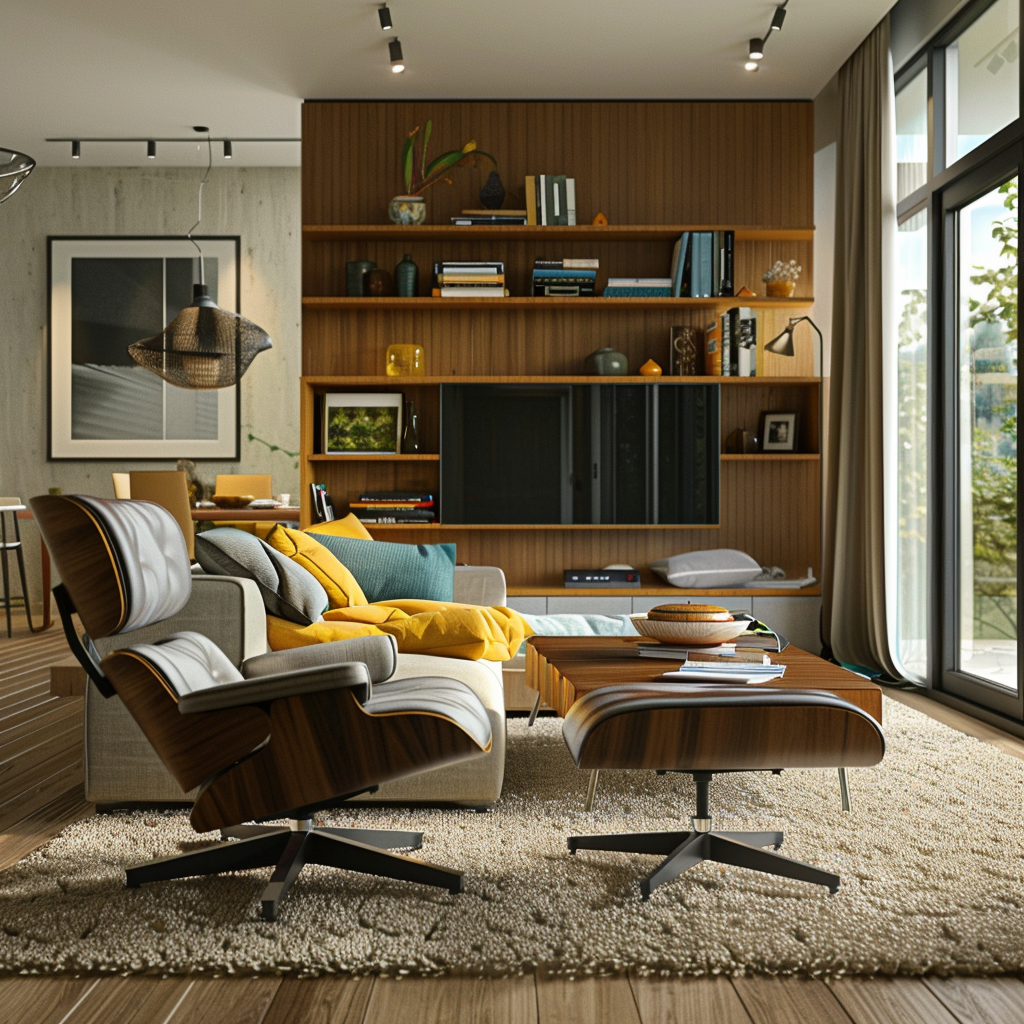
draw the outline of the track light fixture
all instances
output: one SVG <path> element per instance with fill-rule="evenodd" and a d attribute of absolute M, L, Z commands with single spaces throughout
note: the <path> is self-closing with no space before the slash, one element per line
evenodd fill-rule
<path fill-rule="evenodd" d="M 147 159 L 155 159 L 156 155 L 156 142 L 153 140 L 147 140 Z"/>
<path fill-rule="evenodd" d="M 748 60 L 753 61 L 762 59 L 764 55 L 764 45 L 762 39 L 754 38 L 749 41 Z"/>
<path fill-rule="evenodd" d="M 759 69 L 759 64 L 755 61 L 751 60 L 746 62 L 744 66 L 745 70 L 751 72 L 755 72 Z"/>
<path fill-rule="evenodd" d="M 80 159 L 81 153 L 81 145 L 79 140 L 72 140 L 71 147 L 72 145 L 71 154 L 72 159 L 76 160 Z"/>
<path fill-rule="evenodd" d="M 391 69 L 393 73 L 399 73 L 404 72 L 405 68 L 401 44 L 397 37 L 389 43 L 389 52 L 391 64 Z"/>
<path fill-rule="evenodd" d="M 378 11 L 382 31 L 391 31 L 393 27 L 392 17 L 386 4 L 382 4 Z"/>
<path fill-rule="evenodd" d="M 224 140 L 223 145 L 223 155 L 224 159 L 229 160 L 233 158 L 233 149 L 231 140 Z"/>
<path fill-rule="evenodd" d="M 770 29 L 774 31 L 779 31 L 782 29 L 786 14 L 785 4 L 781 5 L 782 6 L 777 7 L 772 19 Z"/>

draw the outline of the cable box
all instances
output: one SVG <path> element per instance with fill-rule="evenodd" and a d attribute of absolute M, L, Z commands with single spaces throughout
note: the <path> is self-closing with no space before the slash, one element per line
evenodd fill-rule
<path fill-rule="evenodd" d="M 569 588 L 615 589 L 620 588 L 640 588 L 640 574 L 638 570 L 609 569 L 595 569 L 593 570 L 564 570 L 564 587 Z"/>

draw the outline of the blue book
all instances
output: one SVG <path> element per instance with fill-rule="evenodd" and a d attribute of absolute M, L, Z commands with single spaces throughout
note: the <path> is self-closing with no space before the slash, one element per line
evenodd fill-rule
<path fill-rule="evenodd" d="M 671 288 L 656 286 L 607 286 L 603 293 L 603 297 L 671 297 Z"/>
<path fill-rule="evenodd" d="M 713 240 L 714 236 L 712 232 L 700 232 L 700 257 L 697 272 L 699 289 L 693 293 L 698 297 L 710 297 L 713 292 Z"/>
<path fill-rule="evenodd" d="M 597 274 L 597 270 L 557 269 L 535 269 L 532 272 L 534 277 L 575 278 L 583 278 L 596 279 Z"/>
<path fill-rule="evenodd" d="M 684 270 L 687 259 L 690 236 L 690 232 L 686 231 L 681 234 L 676 250 L 673 255 L 673 274 L 672 297 L 681 297 L 683 293 Z"/>

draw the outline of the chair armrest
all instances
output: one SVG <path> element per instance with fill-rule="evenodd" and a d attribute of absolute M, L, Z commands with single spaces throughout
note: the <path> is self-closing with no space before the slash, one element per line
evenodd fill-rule
<path fill-rule="evenodd" d="M 182 695 L 178 699 L 178 711 L 183 714 L 211 711 L 251 705 L 323 690 L 352 689 L 360 703 L 364 703 L 370 698 L 371 682 L 366 666 L 358 661 L 324 666 L 315 666 L 298 670 L 222 684 Z"/>
<path fill-rule="evenodd" d="M 313 668 L 327 668 L 348 663 L 359 662 L 366 665 L 370 680 L 374 683 L 386 681 L 393 675 L 396 667 L 397 645 L 395 638 L 389 635 L 358 637 L 263 654 L 246 660 L 241 666 L 242 675 L 248 680 Z"/>
<path fill-rule="evenodd" d="M 158 623 L 125 633 L 117 634 L 94 641 L 101 659 L 116 650 L 139 644 L 151 644 L 171 634 L 182 632 L 197 632 L 209 638 L 237 666 L 246 660 L 266 652 L 266 626 L 265 609 L 258 589 L 254 581 L 233 577 L 195 575 L 192 581 L 192 591 L 186 606 L 175 615 Z"/>
<path fill-rule="evenodd" d="M 489 566 L 455 566 L 453 592 L 453 601 L 457 603 L 478 605 L 486 607 L 505 606 L 507 598 L 504 573 L 500 568 Z"/>

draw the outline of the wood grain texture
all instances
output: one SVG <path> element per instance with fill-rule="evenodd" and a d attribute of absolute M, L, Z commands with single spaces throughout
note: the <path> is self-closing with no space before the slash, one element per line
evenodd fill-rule
<path fill-rule="evenodd" d="M 363 1024 L 375 979 L 371 977 L 324 977 L 315 979 L 284 978 L 264 1019 L 262 1024 Z"/>
<path fill-rule="evenodd" d="M 851 1024 L 850 1019 L 828 987 L 820 981 L 793 977 L 734 977 L 733 984 L 754 1024 L 840 1024 Z"/>
<path fill-rule="evenodd" d="M 640 1024 L 641 1018 L 629 980 L 625 975 L 606 978 L 578 977 L 573 979 L 553 974 L 539 966 L 536 972 L 536 993 L 539 1024 L 592 1024 L 596 1021 L 614 1021 L 618 1024 Z"/>
<path fill-rule="evenodd" d="M 452 1024 L 462 1022 L 478 1024 L 534 1024 L 538 1021 L 537 1006 L 533 976 L 513 978 L 474 978 L 454 976 L 443 979 L 410 978 L 404 979 L 378 978 L 371 993 L 363 1024 L 395 1024 L 407 1022 L 418 1024 Z"/>
<path fill-rule="evenodd" d="M 236 980 L 198 979 L 191 982 L 190 987 L 168 1024 L 262 1024 L 282 983 L 282 978 L 263 976 Z"/>
<path fill-rule="evenodd" d="M 1024 1017 L 1024 984 L 1018 977 L 1000 977 L 991 978 L 952 977 L 948 978 L 926 977 L 923 982 L 945 1007 L 963 1024 L 1019 1024 Z"/>
<path fill-rule="evenodd" d="M 730 981 L 725 978 L 667 978 L 655 976 L 639 976 L 631 971 L 629 980 L 643 1024 L 737 1024 L 751 1024 L 751 1020 Z"/>
<path fill-rule="evenodd" d="M 0 870 L 9 867 L 41 846 L 64 828 L 96 812 L 94 806 L 84 801 L 80 782 L 55 798 L 51 798 L 41 807 L 5 826 L 0 837 Z"/>
<path fill-rule="evenodd" d="M 102 977 L 85 995 L 62 1024 L 109 1024 L 115 1020 L 118 1024 L 149 1024 L 154 1021 L 163 1021 L 177 1018 L 173 1016 L 183 997 L 195 983 L 186 978 L 161 979 L 142 977 Z"/>
<path fill-rule="evenodd" d="M 829 986 L 842 1007 L 857 1024 L 959 1024 L 958 1019 L 946 1009 L 920 978 L 841 978 L 830 981 Z"/>
<path fill-rule="evenodd" d="M 305 104 L 303 115 L 303 372 L 307 377 L 356 378 L 353 390 L 400 390 L 416 401 L 425 451 L 437 453 L 438 379 L 579 375 L 588 352 L 608 345 L 625 353 L 633 372 L 650 357 L 670 373 L 669 330 L 680 323 L 703 329 L 716 312 L 743 300 L 535 300 L 528 294 L 534 258 L 587 257 L 600 259 L 598 289 L 608 275 L 665 276 L 676 237 L 685 225 L 735 228 L 735 283 L 762 292 L 761 273 L 776 260 L 796 259 L 803 267 L 797 299 L 787 303 L 757 297 L 759 338 L 771 339 L 795 312 L 811 312 L 813 300 L 813 127 L 810 103 L 360 101 Z M 408 543 L 458 542 L 460 561 L 502 566 L 510 586 L 556 586 L 565 567 L 624 563 L 641 566 L 671 553 L 720 547 L 739 548 L 794 575 L 820 563 L 820 462 L 723 463 L 720 528 L 661 530 L 571 529 L 548 531 L 446 529 L 444 538 L 427 528 L 402 528 L 395 536 Z M 436 141 L 473 137 L 498 158 L 511 200 L 521 206 L 523 175 L 557 167 L 576 177 L 579 228 L 452 228 L 447 220 L 475 199 L 480 172 L 470 169 L 428 195 L 430 225 L 407 229 L 386 224 L 391 188 L 400 188 L 399 151 L 409 129 L 431 117 Z M 337 380 L 302 388 L 301 483 L 304 525 L 309 525 L 308 484 L 324 483 L 338 507 L 363 490 L 439 490 L 439 471 L 417 463 L 310 461 L 321 449 L 315 396 L 327 390 L 345 390 Z M 738 426 L 755 433 L 763 410 L 799 413 L 799 452 L 820 452 L 817 388 L 758 382 L 722 392 L 722 435 Z M 504 260 L 511 299 L 478 302 L 426 299 L 434 260 Z M 407 253 L 420 266 L 420 299 L 345 298 L 345 262 L 366 258 L 389 270 Z M 433 381 L 379 380 L 387 346 L 396 340 L 421 342 Z M 799 332 L 795 359 L 763 353 L 763 372 L 770 377 L 808 378 L 814 373 L 813 345 Z M 606 230 L 587 226 L 599 209 L 612 221 Z M 766 162 L 744 159 L 748 152 L 772 153 Z"/>
<path fill-rule="evenodd" d="M 7 977 L 0 979 L 0 1024 L 65 1024 L 69 1019 L 69 1014 L 99 979 L 64 977 Z"/>
<path fill-rule="evenodd" d="M 673 666 L 671 661 L 638 657 L 630 638 L 582 637 L 551 637 L 533 636 L 525 644 L 527 686 L 540 692 L 543 699 L 563 718 L 579 697 L 595 689 L 612 685 L 650 682 Z M 772 660 L 787 666 L 785 677 L 763 684 L 771 688 L 823 690 L 834 694 L 865 711 L 881 724 L 882 718 L 881 689 L 866 679 L 790 645 L 781 654 L 771 653 Z"/>

